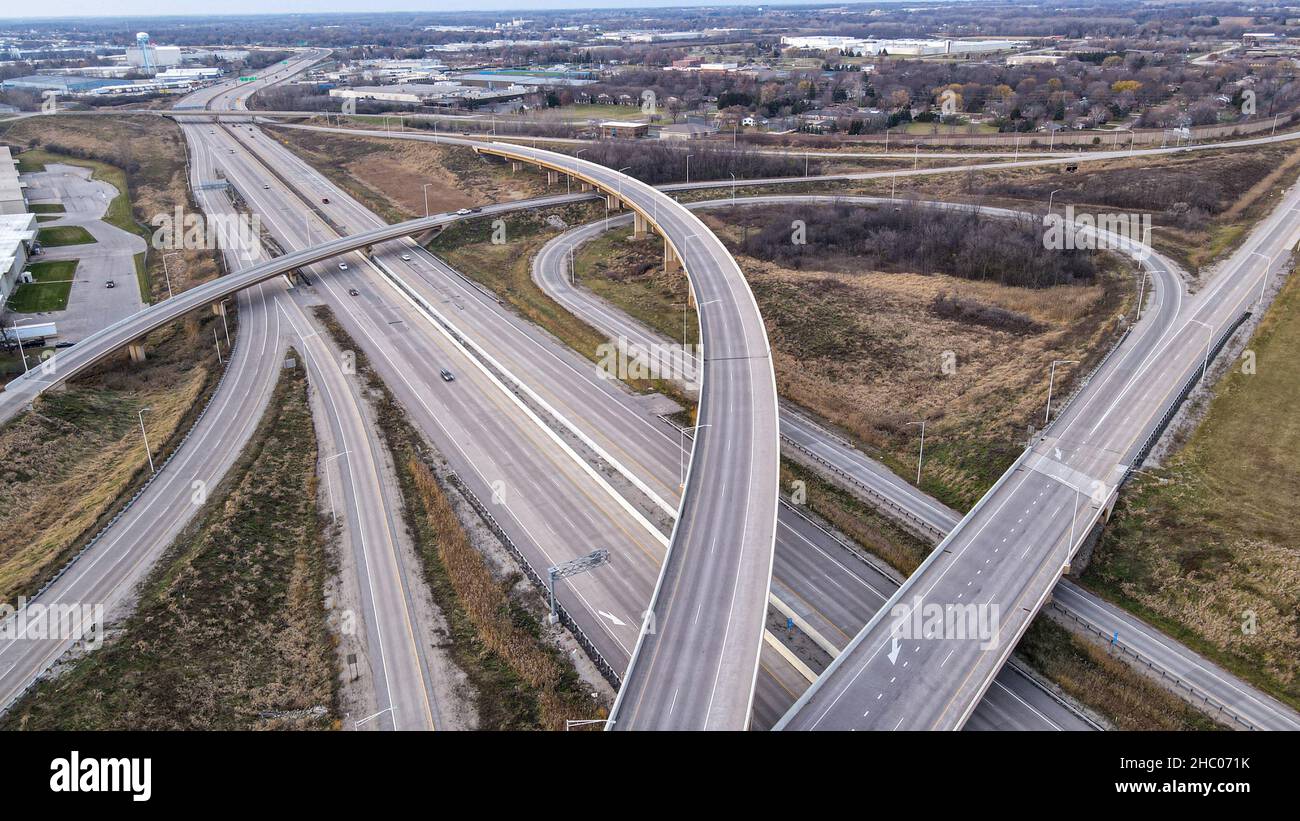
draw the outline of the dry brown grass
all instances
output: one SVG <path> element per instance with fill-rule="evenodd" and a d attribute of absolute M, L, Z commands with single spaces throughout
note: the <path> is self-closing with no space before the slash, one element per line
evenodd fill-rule
<path fill-rule="evenodd" d="M 124 363 L 125 354 L 63 390 L 47 393 L 35 401 L 32 409 L 0 428 L 0 578 L 0 602 L 31 593 L 90 537 L 148 476 L 147 458 L 138 426 L 137 410 L 149 406 L 144 419 L 156 460 L 160 462 L 191 423 L 192 416 L 215 385 L 216 361 L 202 356 L 208 350 L 198 342 L 205 328 L 192 316 L 181 324 L 160 330 L 146 339 L 151 360 L 139 367 Z"/>
<path fill-rule="evenodd" d="M 424 184 L 430 184 L 427 190 L 429 212 L 438 212 L 533 196 L 542 192 L 537 175 L 530 173 L 511 174 L 507 166 L 475 155 L 471 149 L 407 140 L 347 136 L 322 132 L 271 128 L 268 132 L 383 218 L 391 222 L 423 216 L 425 212 Z"/>
<path fill-rule="evenodd" d="M 1300 543 L 1295 526 L 1300 514 L 1300 425 L 1295 363 L 1300 355 L 1300 277 L 1293 273 L 1249 344 L 1256 357 L 1256 374 L 1244 374 L 1238 366 L 1218 384 L 1207 414 L 1181 450 L 1168 459 L 1158 478 L 1142 476 L 1122 499 L 1084 577 L 1085 584 L 1125 606 L 1231 670 L 1295 706 L 1300 706 Z"/>
<path fill-rule="evenodd" d="M 432 472 L 418 459 L 410 458 L 408 467 L 420 497 L 428 531 L 432 536 L 438 555 L 459 600 L 485 649 L 500 656 L 535 693 L 539 709 L 540 729 L 562 730 L 566 719 L 587 714 L 592 706 L 575 695 L 571 688 L 572 673 L 559 663 L 553 649 L 541 645 L 533 634 L 517 625 L 511 616 L 511 604 L 480 553 L 474 548 Z"/>
<path fill-rule="evenodd" d="M 1068 694 L 1113 722 L 1116 729 L 1134 731 L 1174 731 L 1222 729 L 1209 718 L 1172 693 L 1136 672 L 1125 662 L 1113 657 L 1096 645 L 1075 637 L 1044 615 L 1033 622 L 1016 651 Z"/>
<path fill-rule="evenodd" d="M 32 729 L 305 729 L 330 727 L 337 718 L 337 685 L 333 643 L 326 627 L 323 590 L 327 564 L 322 524 L 317 508 L 316 442 L 303 369 L 283 374 L 260 425 L 237 462 L 192 524 L 179 536 L 144 583 L 137 611 L 125 621 L 120 635 L 52 681 L 41 684 L 7 714 L 5 727 Z"/>

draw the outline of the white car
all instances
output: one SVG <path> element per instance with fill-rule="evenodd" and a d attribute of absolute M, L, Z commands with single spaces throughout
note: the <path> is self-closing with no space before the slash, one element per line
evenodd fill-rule
<path fill-rule="evenodd" d="M 340 262 L 338 265 L 339 270 L 344 271 L 348 270 L 348 266 L 347 263 Z"/>
<path fill-rule="evenodd" d="M 472 213 L 471 209 L 465 208 L 461 208 L 455 212 L 457 215 L 464 216 L 468 215 Z"/>
<path fill-rule="evenodd" d="M 408 254 L 402 254 L 400 258 L 404 261 L 410 261 L 411 259 L 410 255 Z"/>

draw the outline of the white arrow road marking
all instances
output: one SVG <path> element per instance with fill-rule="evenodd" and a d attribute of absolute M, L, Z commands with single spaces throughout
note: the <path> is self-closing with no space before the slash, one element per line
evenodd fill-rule
<path fill-rule="evenodd" d="M 891 640 L 891 650 L 888 655 L 891 665 L 895 664 L 901 648 L 898 637 L 893 637 Z"/>
<path fill-rule="evenodd" d="M 627 624 L 614 615 L 601 610 L 597 610 L 599 615 L 610 620 L 614 625 L 620 627 L 625 626 Z"/>

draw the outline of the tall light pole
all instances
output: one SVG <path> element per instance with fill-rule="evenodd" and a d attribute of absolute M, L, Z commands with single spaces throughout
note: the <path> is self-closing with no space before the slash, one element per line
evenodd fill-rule
<path fill-rule="evenodd" d="M 152 459 L 151 449 L 148 441 L 147 434 L 143 421 L 143 413 L 151 410 L 150 406 L 139 409 L 138 414 L 139 422 L 151 472 L 152 473 L 157 473 Z"/>
<path fill-rule="evenodd" d="M 737 182 L 735 172 L 731 173 L 732 183 L 732 201 L 734 206 L 736 198 L 736 186 Z"/>
<path fill-rule="evenodd" d="M 686 156 L 686 183 L 689 184 L 690 180 L 690 160 L 693 155 L 689 153 Z"/>
<path fill-rule="evenodd" d="M 922 418 L 919 422 L 914 422 L 908 423 L 908 426 L 919 425 L 921 430 L 920 447 L 918 457 L 918 464 L 916 484 L 919 489 L 921 483 L 923 455 L 924 453 L 926 419 Z"/>
<path fill-rule="evenodd" d="M 1258 251 L 1254 251 L 1250 254 L 1260 256 L 1265 260 L 1265 264 L 1259 296 L 1257 299 L 1257 305 L 1262 305 L 1265 292 L 1271 273 L 1271 268 L 1277 257 L 1271 258 Z"/>
<path fill-rule="evenodd" d="M 422 192 L 426 214 L 426 218 L 429 218 L 430 214 L 427 193 L 427 189 L 432 183 L 427 182 L 422 185 Z"/>
<path fill-rule="evenodd" d="M 221 315 L 223 323 L 223 327 L 227 343 L 228 352 L 232 346 L 229 334 L 227 316 L 227 312 L 225 308 L 226 303 L 230 302 L 230 298 L 228 296 L 219 303 L 222 307 Z"/>
<path fill-rule="evenodd" d="M 12 326 L 14 336 L 14 340 L 17 346 L 17 349 L 24 365 L 24 375 L 30 371 L 27 363 L 27 357 L 24 345 L 18 334 L 19 323 L 14 319 Z M 34 321 L 31 321 L 23 324 L 34 324 Z"/>
<path fill-rule="evenodd" d="M 1051 214 L 1053 200 L 1055 193 L 1058 193 L 1064 189 L 1057 189 L 1049 192 L 1049 201 L 1047 211 L 1050 216 L 1050 212 Z"/>
<path fill-rule="evenodd" d="M 167 264 L 167 260 L 169 256 L 179 255 L 180 252 L 175 251 L 163 254 L 162 259 L 167 287 L 168 287 L 168 297 L 170 300 L 173 296 L 173 291 L 169 273 L 169 269 Z"/>
<path fill-rule="evenodd" d="M 1188 322 L 1204 326 L 1207 331 L 1206 344 L 1201 377 L 1203 381 L 1208 376 L 1208 357 L 1212 340 L 1213 326 L 1200 320 L 1193 319 L 1189 319 Z"/>
<path fill-rule="evenodd" d="M 220 339 L 217 332 L 217 330 L 214 326 L 213 330 L 214 334 L 214 346 L 218 359 L 219 365 L 224 364 L 220 349 Z"/>
<path fill-rule="evenodd" d="M 325 473 L 327 478 L 327 487 L 331 510 L 332 521 L 336 523 L 337 518 L 332 487 L 332 477 L 326 466 L 332 461 L 346 455 L 350 452 L 346 450 L 332 456 L 326 458 L 322 464 Z"/>
<path fill-rule="evenodd" d="M 1054 383 L 1054 373 L 1055 367 L 1059 364 L 1078 364 L 1078 361 L 1070 360 L 1054 360 L 1051 365 L 1049 381 L 1049 390 L 1047 398 L 1047 406 L 1045 414 L 1045 426 L 1050 422 L 1050 407 Z"/>

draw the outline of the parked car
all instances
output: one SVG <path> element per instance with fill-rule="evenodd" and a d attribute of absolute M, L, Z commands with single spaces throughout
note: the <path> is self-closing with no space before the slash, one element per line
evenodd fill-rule
<path fill-rule="evenodd" d="M 453 373 L 447 368 L 442 368 L 440 371 L 440 375 L 443 380 L 447 382 L 454 381 L 455 378 Z"/>

